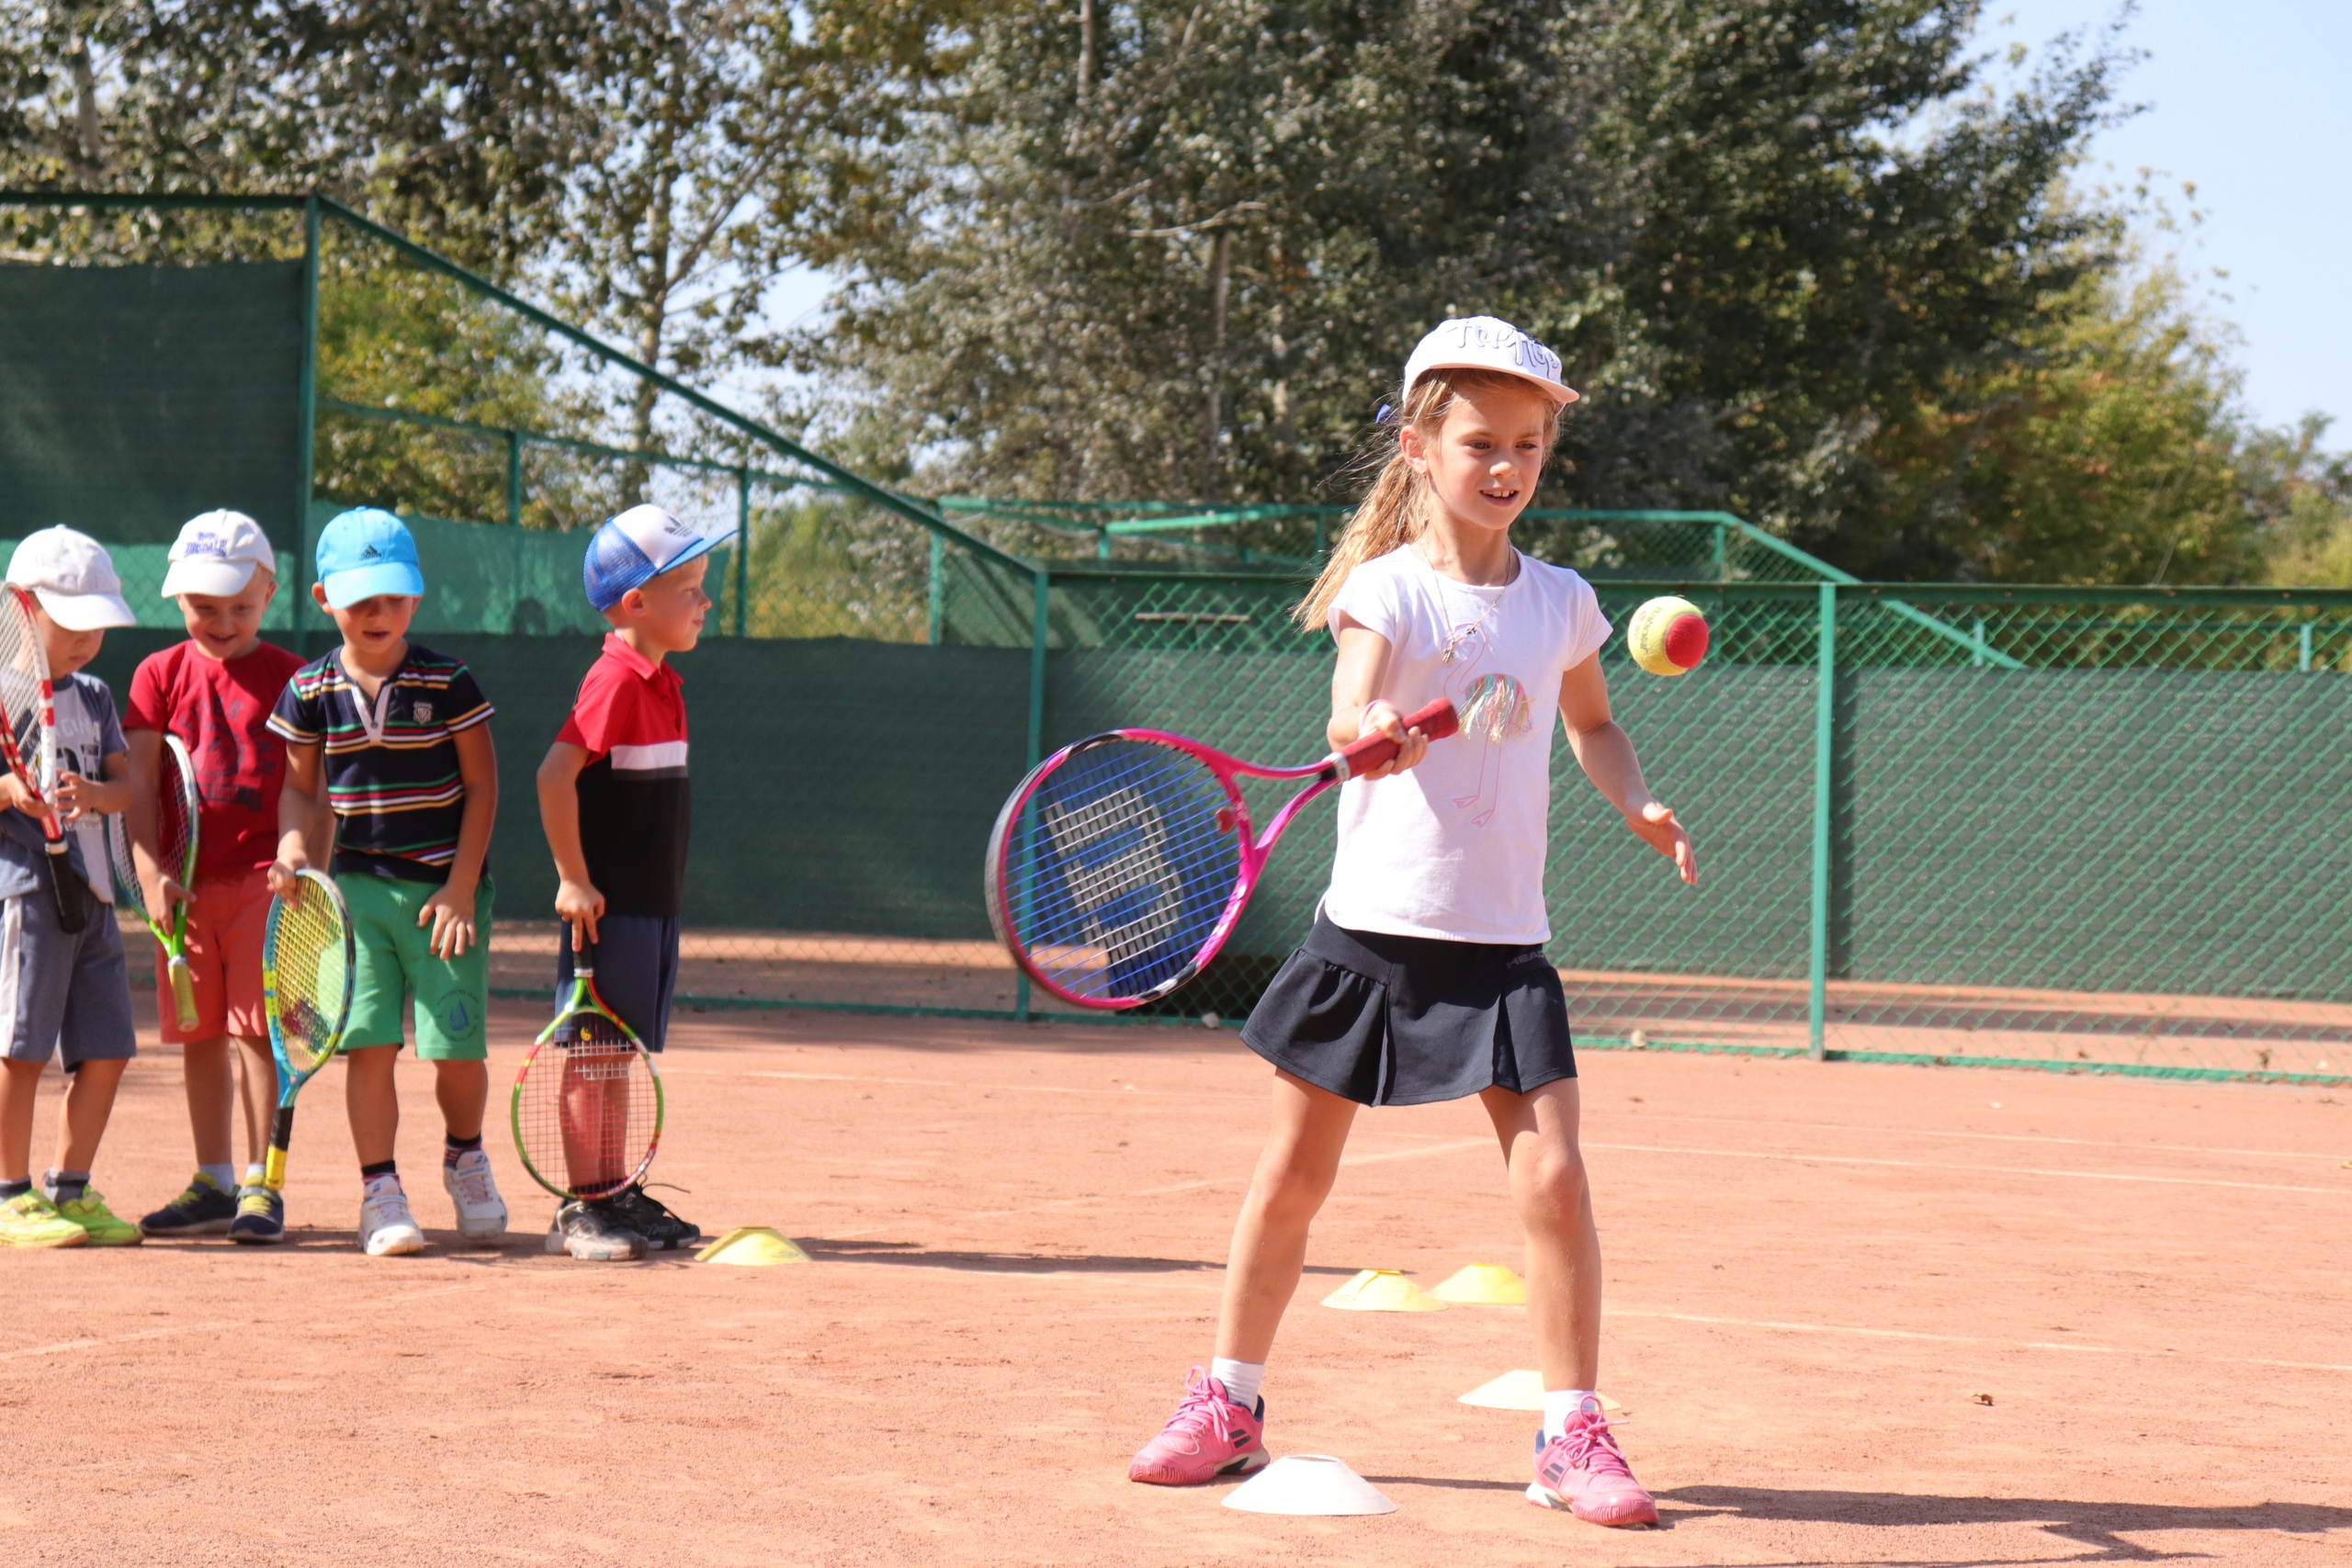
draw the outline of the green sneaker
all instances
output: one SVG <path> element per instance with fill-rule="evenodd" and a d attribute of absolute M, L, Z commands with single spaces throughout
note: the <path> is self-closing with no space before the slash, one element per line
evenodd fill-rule
<path fill-rule="evenodd" d="M 62 1247 L 86 1245 L 92 1237 L 82 1226 L 61 1216 L 58 1210 L 38 1190 L 29 1190 L 0 1203 L 0 1247 Z"/>
<path fill-rule="evenodd" d="M 64 1220 L 81 1228 L 85 1233 L 87 1245 L 102 1247 L 138 1246 L 144 1238 L 140 1226 L 113 1214 L 99 1193 L 93 1188 L 85 1188 L 83 1196 L 56 1205 L 54 1212 Z"/>

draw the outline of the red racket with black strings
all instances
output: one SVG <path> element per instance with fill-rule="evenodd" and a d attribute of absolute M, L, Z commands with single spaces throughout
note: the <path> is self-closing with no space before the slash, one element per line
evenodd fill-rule
<path fill-rule="evenodd" d="M 1252 764 L 1183 736 L 1140 728 L 1111 731 L 1076 741 L 1038 763 L 1008 799 L 991 833 L 985 867 L 987 899 L 993 930 L 1023 972 L 1052 995 L 1080 1006 L 1108 1010 L 1133 1008 L 1163 997 L 1199 973 L 1226 943 L 1246 907 L 1274 844 L 1304 807 L 1326 789 L 1392 761 L 1398 746 L 1376 732 L 1312 763 L 1283 768 Z M 1262 833 L 1256 833 L 1237 781 L 1243 777 L 1309 781 L 1275 815 Z M 1439 698 L 1404 719 L 1433 741 L 1454 734 L 1460 720 L 1452 704 Z"/>
<path fill-rule="evenodd" d="M 29 592 L 17 584 L 0 584 L 0 759 L 34 799 L 46 804 L 56 777 L 56 724 L 51 671 Z M 71 863 L 61 824 L 53 812 L 38 817 L 44 837 L 44 860 L 60 931 L 71 934 L 87 927 L 94 896 Z"/>

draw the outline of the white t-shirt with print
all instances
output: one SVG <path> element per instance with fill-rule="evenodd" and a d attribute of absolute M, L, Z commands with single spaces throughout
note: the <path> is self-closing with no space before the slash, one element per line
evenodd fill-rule
<path fill-rule="evenodd" d="M 1338 851 L 1323 912 L 1344 929 L 1486 943 L 1542 944 L 1551 936 L 1544 897 L 1552 740 L 1562 676 L 1601 647 L 1611 631 L 1590 585 L 1575 571 L 1519 556 L 1517 576 L 1504 587 L 1471 587 L 1442 577 L 1408 545 L 1353 569 L 1334 602 L 1330 627 L 1336 639 L 1341 614 L 1387 639 L 1393 651 L 1380 696 L 1409 713 L 1442 694 L 1453 702 L 1464 721 L 1456 737 L 1432 742 L 1421 764 L 1399 775 L 1345 783 L 1340 795 Z"/>

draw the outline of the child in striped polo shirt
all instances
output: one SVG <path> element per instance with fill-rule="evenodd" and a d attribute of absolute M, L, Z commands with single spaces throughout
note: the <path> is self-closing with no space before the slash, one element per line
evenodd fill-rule
<path fill-rule="evenodd" d="M 349 908 L 358 960 L 343 1051 L 348 1060 L 347 1105 L 364 1186 L 359 1243 L 370 1257 L 416 1253 L 424 1244 L 397 1174 L 395 1062 L 404 1036 L 403 1000 L 413 995 L 418 1057 L 434 1063 L 446 1134 L 443 1178 L 468 1240 L 495 1240 L 508 1223 L 481 1139 L 488 1093 L 485 1021 L 492 886 L 482 871 L 497 804 L 496 765 L 488 723 L 492 712 L 464 664 L 407 641 L 406 632 L 425 587 L 412 537 L 398 517 L 372 508 L 338 514 L 320 536 L 314 596 L 342 630 L 343 645 L 296 671 L 268 723 L 288 743 L 288 778 L 279 801 L 280 851 L 269 876 L 276 890 L 289 893 L 314 844 L 334 846 L 333 874 Z"/>

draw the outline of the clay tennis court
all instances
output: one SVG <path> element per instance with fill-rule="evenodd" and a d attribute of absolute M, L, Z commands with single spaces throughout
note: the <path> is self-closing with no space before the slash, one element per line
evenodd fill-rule
<path fill-rule="evenodd" d="M 1187 1363 L 1206 1357 L 1227 1227 L 1257 1147 L 1265 1069 L 1226 1032 L 720 1012 L 681 1016 L 665 1066 L 672 1117 L 656 1176 L 705 1230 L 770 1223 L 803 1242 L 811 1266 L 589 1265 L 540 1252 L 549 1205 L 492 1133 L 516 1231 L 502 1251 L 458 1247 L 438 1183 L 429 1078 L 404 1064 L 401 1159 L 433 1245 L 421 1258 L 366 1259 L 352 1247 L 353 1165 L 333 1069 L 305 1096 L 288 1191 L 293 1243 L 272 1252 L 207 1242 L 7 1256 L 0 1366 L 0 1560 L 12 1563 L 1610 1563 L 2352 1562 L 2352 1483 L 2343 1461 L 2352 1376 L 2345 1235 L 2352 1216 L 2352 1094 L 2339 1089 L 1613 1052 L 1585 1056 L 1586 1131 L 1610 1273 L 1603 1387 L 1632 1414 L 1622 1437 L 1664 1517 L 1660 1530 L 1611 1534 L 1521 1502 L 1534 1416 L 1465 1407 L 1454 1396 L 1532 1359 L 1521 1308 L 1461 1307 L 1417 1315 L 1337 1313 L 1316 1302 L 1359 1267 L 1396 1267 L 1430 1284 L 1469 1261 L 1518 1261 L 1499 1164 L 1475 1103 L 1365 1113 L 1267 1382 L 1272 1450 L 1340 1454 L 1398 1504 L 1385 1518 L 1268 1518 L 1123 1480 L 1126 1457 L 1168 1413 Z M 177 1190 L 189 1162 L 177 1063 L 149 1031 L 96 1170 L 116 1207 L 135 1213 Z M 544 1007 L 499 1006 L 495 1073 L 507 1077 Z"/>

